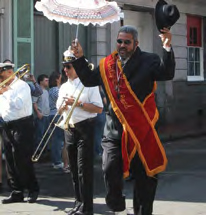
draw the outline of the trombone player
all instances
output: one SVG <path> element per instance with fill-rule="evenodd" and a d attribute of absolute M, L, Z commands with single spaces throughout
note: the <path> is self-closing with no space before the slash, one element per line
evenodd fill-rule
<path fill-rule="evenodd" d="M 29 86 L 31 90 L 31 96 L 37 97 L 41 96 L 43 92 L 41 88 L 37 82 L 34 76 L 35 75 L 33 75 L 29 73 L 26 74 L 21 77 L 21 79 L 28 83 Z M 11 63 L 12 65 L 12 61 L 8 59 L 7 59 L 2 63 Z"/>
<path fill-rule="evenodd" d="M 14 75 L 14 64 L 9 62 L 5 63 L 0 63 L 0 80 L 5 84 L 0 90 L 0 117 L 2 117 L 4 121 L 3 130 L 3 138 L 5 153 L 6 162 L 8 173 L 8 178 L 10 186 L 12 191 L 9 197 L 2 200 L 2 204 L 5 204 L 24 201 L 24 190 L 27 189 L 28 191 L 28 196 L 27 201 L 31 203 L 35 202 L 38 196 L 39 190 L 39 186 L 35 174 L 33 164 L 31 160 L 31 156 L 33 151 L 33 134 L 34 128 L 33 128 L 32 105 L 31 97 L 30 88 L 27 83 L 21 80 Z"/>
<path fill-rule="evenodd" d="M 97 115 L 97 113 L 101 113 L 103 106 L 101 98 L 98 87 L 87 87 L 83 88 L 83 86 L 74 69 L 72 63 L 75 58 L 69 49 L 64 53 L 65 58 L 63 63 L 64 71 L 68 79 L 68 81 L 61 86 L 59 92 L 59 96 L 57 102 L 57 108 L 60 112 L 64 112 L 62 114 L 65 118 L 69 111 L 71 106 L 74 107 L 73 112 L 69 121 L 68 129 L 65 133 L 65 140 L 68 147 L 68 154 L 70 166 L 71 173 L 73 182 L 73 187 L 75 195 L 75 200 L 74 207 L 69 211 L 68 215 L 74 214 L 79 215 L 93 215 L 93 156 L 94 148 L 93 144 L 94 120 Z M 60 108 L 61 104 L 65 101 L 65 106 L 62 108 Z M 76 102 L 76 106 L 72 105 Z M 81 90 L 83 92 L 80 94 Z M 77 98 L 75 101 L 75 97 Z"/>

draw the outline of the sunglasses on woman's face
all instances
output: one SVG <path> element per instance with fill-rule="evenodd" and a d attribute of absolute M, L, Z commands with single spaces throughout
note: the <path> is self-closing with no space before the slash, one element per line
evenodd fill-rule
<path fill-rule="evenodd" d="M 127 45 L 131 44 L 131 40 L 127 40 L 117 39 L 117 43 L 120 44 L 125 43 L 123 44 Z"/>
<path fill-rule="evenodd" d="M 64 68 L 71 69 L 71 65 L 69 64 L 67 65 L 65 65 Z"/>

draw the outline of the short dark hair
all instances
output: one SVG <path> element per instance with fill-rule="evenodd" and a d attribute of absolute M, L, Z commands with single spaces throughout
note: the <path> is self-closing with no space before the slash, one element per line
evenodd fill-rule
<path fill-rule="evenodd" d="M 48 78 L 48 75 L 44 74 L 42 74 L 38 76 L 37 81 L 39 85 L 40 83 L 40 82 L 44 80 L 46 78 Z"/>
<path fill-rule="evenodd" d="M 57 85 L 57 78 L 58 80 L 61 74 L 59 73 L 61 72 L 52 72 L 49 78 L 49 88 L 56 87 Z"/>
<path fill-rule="evenodd" d="M 2 62 L 4 63 L 8 62 L 12 64 L 14 63 L 9 59 L 6 59 Z"/>
<path fill-rule="evenodd" d="M 118 34 L 122 32 L 131 34 L 133 37 L 134 41 L 138 41 L 138 31 L 137 30 L 134 26 L 126 25 L 124 26 L 123 26 L 119 29 Z"/>

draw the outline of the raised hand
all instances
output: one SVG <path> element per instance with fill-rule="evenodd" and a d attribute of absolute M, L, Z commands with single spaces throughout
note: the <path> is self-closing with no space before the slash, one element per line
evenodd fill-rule
<path fill-rule="evenodd" d="M 72 41 L 71 51 L 72 50 L 73 51 L 73 55 L 77 58 L 79 58 L 83 56 L 84 54 L 83 55 L 83 50 L 79 42 L 78 43 L 78 39 L 77 41 L 76 39 Z"/>
<path fill-rule="evenodd" d="M 162 41 L 164 47 L 170 47 L 171 45 L 172 35 L 169 29 L 165 28 L 161 30 L 162 34 L 159 35 Z"/>

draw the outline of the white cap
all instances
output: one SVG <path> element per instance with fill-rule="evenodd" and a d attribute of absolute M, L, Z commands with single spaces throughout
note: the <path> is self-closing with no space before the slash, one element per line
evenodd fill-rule
<path fill-rule="evenodd" d="M 0 63 L 0 68 L 6 67 L 10 67 L 14 68 L 15 66 L 16 65 L 8 62 L 6 63 Z"/>

